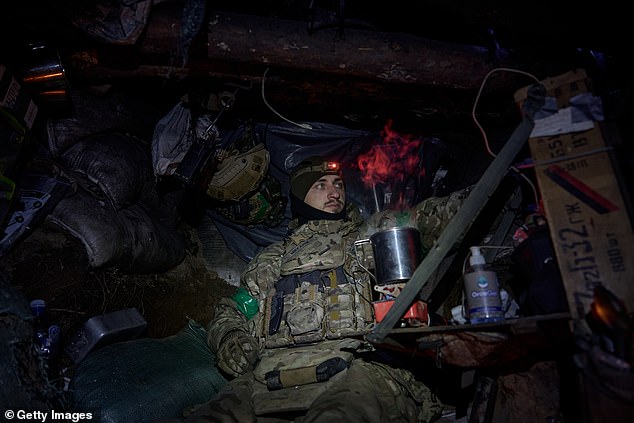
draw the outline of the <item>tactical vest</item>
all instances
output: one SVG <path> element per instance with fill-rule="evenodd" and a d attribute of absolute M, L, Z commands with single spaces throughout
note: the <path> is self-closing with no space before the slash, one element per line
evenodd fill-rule
<path fill-rule="evenodd" d="M 333 270 L 316 270 L 301 274 L 288 275 L 279 280 L 268 296 L 265 308 L 264 330 L 266 347 L 270 348 L 317 342 L 326 339 L 335 339 L 352 336 L 361 336 L 369 331 L 373 322 L 369 301 L 371 293 L 367 284 L 349 281 L 341 265 Z"/>

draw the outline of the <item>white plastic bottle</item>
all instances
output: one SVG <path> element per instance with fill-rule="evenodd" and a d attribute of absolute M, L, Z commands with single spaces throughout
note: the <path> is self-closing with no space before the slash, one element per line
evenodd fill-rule
<path fill-rule="evenodd" d="M 481 323 L 503 321 L 504 315 L 497 276 L 495 272 L 488 269 L 485 259 L 482 255 L 479 246 L 470 247 L 471 253 L 469 260 L 469 266 L 463 275 L 467 314 L 470 323 L 474 324 Z"/>

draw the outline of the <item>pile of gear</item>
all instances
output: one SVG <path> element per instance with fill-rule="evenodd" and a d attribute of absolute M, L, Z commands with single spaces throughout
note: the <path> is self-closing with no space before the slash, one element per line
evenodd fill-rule
<path fill-rule="evenodd" d="M 209 110 L 197 116 L 192 107 L 184 100 L 180 102 L 165 116 L 157 123 L 152 144 L 152 154 L 155 175 L 161 177 L 172 176 L 181 181 L 186 187 L 206 194 L 213 202 L 213 208 L 230 221 L 238 224 L 250 226 L 260 224 L 270 227 L 277 226 L 283 219 L 286 206 L 286 199 L 281 193 L 280 183 L 269 173 L 270 155 L 263 142 L 259 141 L 252 125 L 243 125 L 222 135 L 216 124 L 223 111 L 231 107 L 234 98 L 228 94 L 219 97 L 220 110 L 213 119 Z"/>

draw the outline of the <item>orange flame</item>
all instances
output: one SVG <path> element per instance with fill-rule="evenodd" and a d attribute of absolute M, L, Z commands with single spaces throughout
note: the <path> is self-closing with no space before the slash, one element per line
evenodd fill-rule
<path fill-rule="evenodd" d="M 422 140 L 408 135 L 402 135 L 392 130 L 392 123 L 390 119 L 386 124 L 382 133 L 383 143 L 379 145 L 373 145 L 369 152 L 358 156 L 357 164 L 362 173 L 362 179 L 367 188 L 373 188 L 378 184 L 386 184 L 390 186 L 393 193 L 397 194 L 399 199 L 395 205 L 402 208 L 404 202 L 404 191 L 407 180 L 413 177 L 424 177 L 424 167 L 420 167 Z"/>

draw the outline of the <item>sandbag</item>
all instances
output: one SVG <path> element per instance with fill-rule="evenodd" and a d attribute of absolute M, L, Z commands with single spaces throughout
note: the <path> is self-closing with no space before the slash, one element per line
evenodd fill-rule
<path fill-rule="evenodd" d="M 76 143 L 87 136 L 99 133 L 114 132 L 136 135 L 142 139 L 151 139 L 154 126 L 161 116 L 159 109 L 147 101 L 126 93 L 118 92 L 112 92 L 101 95 L 89 93 L 85 91 L 74 90 L 69 93 L 73 107 L 73 116 L 69 118 L 47 119 L 45 123 L 48 142 L 48 148 L 54 157 L 57 158 Z"/>
<path fill-rule="evenodd" d="M 49 216 L 47 220 L 67 231 L 81 241 L 85 247 L 89 262 L 92 267 L 116 266 L 123 271 L 133 273 L 157 273 L 166 271 L 179 264 L 185 258 L 185 240 L 181 232 L 160 220 L 158 216 L 146 209 L 143 205 L 137 204 L 117 210 L 108 202 L 101 201 L 96 197 L 81 188 L 76 193 L 61 200 Z"/>
<path fill-rule="evenodd" d="M 208 347 L 205 340 L 206 335 L 204 327 L 191 320 L 179 333 L 170 337 L 159 339 L 144 338 L 108 345 L 88 355 L 78 367 L 69 385 L 71 410 L 97 412 L 102 423 L 136 422 L 141 423 L 171 417 L 181 417 L 184 409 L 207 401 L 228 382 L 219 372 L 215 364 L 215 356 Z"/>
<path fill-rule="evenodd" d="M 145 193 L 152 192 L 152 185 L 154 181 L 149 153 L 138 138 L 123 134 L 111 133 L 101 133 L 85 137 L 66 150 L 59 158 L 60 163 L 70 171 L 79 173 L 83 175 L 103 192 L 115 208 L 119 209 L 141 201 Z"/>

